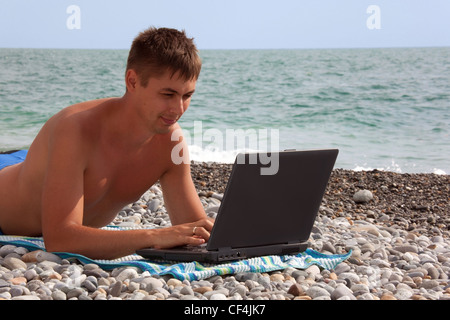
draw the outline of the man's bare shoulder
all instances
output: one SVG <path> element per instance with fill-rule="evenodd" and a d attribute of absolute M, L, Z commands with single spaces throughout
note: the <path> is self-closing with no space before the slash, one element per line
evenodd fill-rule
<path fill-rule="evenodd" d="M 72 133 L 71 135 L 78 134 L 85 134 L 90 135 L 100 123 L 98 119 L 102 117 L 100 109 L 100 106 L 111 100 L 109 99 L 102 99 L 100 100 L 95 100 L 83 102 L 66 107 L 50 118 L 46 125 L 53 135 L 60 134 L 61 132 Z"/>
<path fill-rule="evenodd" d="M 102 106 L 111 102 L 112 101 L 111 97 L 106 99 L 92 100 L 91 101 L 81 102 L 67 107 L 63 109 L 54 115 L 50 120 L 56 123 L 61 121 L 76 120 L 83 120 L 83 119 L 95 117 L 95 114 L 99 113 Z"/>
<path fill-rule="evenodd" d="M 91 149 L 95 147 L 96 137 L 98 137 L 100 130 L 98 126 L 100 115 L 97 115 L 97 107 L 108 100 L 105 99 L 80 103 L 64 108 L 48 120 L 35 139 L 29 150 L 28 158 L 32 159 L 33 167 L 38 167 L 42 168 L 45 164 L 50 154 L 57 150 L 64 152 L 70 149 L 79 151 L 79 156 L 89 153 Z"/>

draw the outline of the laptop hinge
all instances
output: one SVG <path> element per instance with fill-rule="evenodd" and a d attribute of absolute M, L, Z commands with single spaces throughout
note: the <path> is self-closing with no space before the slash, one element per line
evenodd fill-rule
<path fill-rule="evenodd" d="M 220 247 L 222 248 L 218 248 L 218 250 L 219 252 L 224 251 L 229 251 L 233 249 L 230 247 Z"/>

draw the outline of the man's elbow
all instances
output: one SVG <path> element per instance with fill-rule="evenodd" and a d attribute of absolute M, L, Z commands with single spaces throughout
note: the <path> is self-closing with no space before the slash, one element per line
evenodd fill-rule
<path fill-rule="evenodd" d="M 76 240 L 70 237 L 70 232 L 64 232 L 60 230 L 56 231 L 44 232 L 43 237 L 46 251 L 51 252 L 67 252 L 76 253 L 76 245 Z"/>
<path fill-rule="evenodd" d="M 65 241 L 59 241 L 55 239 L 48 239 L 44 237 L 45 249 L 49 252 L 70 252 L 73 250 L 70 250 L 64 242 Z"/>

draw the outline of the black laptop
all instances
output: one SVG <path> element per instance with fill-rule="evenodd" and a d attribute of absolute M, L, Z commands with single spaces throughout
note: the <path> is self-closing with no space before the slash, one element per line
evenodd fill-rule
<path fill-rule="evenodd" d="M 149 248 L 138 250 L 136 253 L 148 259 L 160 259 L 178 261 L 220 262 L 243 259 L 258 256 L 296 254 L 305 250 L 314 223 L 329 179 L 338 154 L 338 149 L 328 150 L 296 151 L 290 150 L 273 153 L 255 153 L 239 154 L 236 159 L 208 243 L 203 246 L 186 246 L 167 249 L 157 249 Z"/>

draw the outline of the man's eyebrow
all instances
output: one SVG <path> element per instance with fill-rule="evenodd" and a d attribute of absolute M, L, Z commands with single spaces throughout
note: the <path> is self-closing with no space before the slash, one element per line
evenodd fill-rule
<path fill-rule="evenodd" d="M 180 94 L 177 91 L 171 88 L 162 88 L 161 91 L 167 91 L 173 93 Z M 194 90 L 191 91 L 185 94 L 192 94 L 196 91 Z"/>

